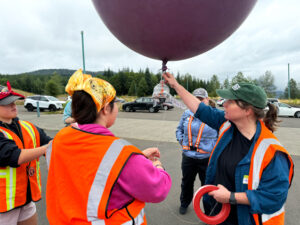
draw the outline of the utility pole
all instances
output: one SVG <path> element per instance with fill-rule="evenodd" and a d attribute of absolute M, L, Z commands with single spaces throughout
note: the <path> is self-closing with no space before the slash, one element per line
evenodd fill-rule
<path fill-rule="evenodd" d="M 85 75 L 85 62 L 84 47 L 84 33 L 85 32 L 81 31 L 81 35 L 82 47 L 82 51 L 83 65 L 83 72 Z"/>
<path fill-rule="evenodd" d="M 290 99 L 290 66 L 288 62 L 288 99 Z"/>

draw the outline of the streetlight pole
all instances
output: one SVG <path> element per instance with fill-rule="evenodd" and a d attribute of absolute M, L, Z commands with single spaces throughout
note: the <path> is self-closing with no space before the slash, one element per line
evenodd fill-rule
<path fill-rule="evenodd" d="M 290 65 L 288 62 L 288 99 L 290 99 Z"/>
<path fill-rule="evenodd" d="M 85 61 L 84 46 L 84 33 L 85 32 L 81 31 L 81 35 L 82 47 L 82 51 L 83 65 L 83 72 L 85 75 Z"/>

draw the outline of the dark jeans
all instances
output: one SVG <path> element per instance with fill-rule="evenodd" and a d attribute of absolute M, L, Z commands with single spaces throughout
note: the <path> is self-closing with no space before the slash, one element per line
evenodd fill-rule
<path fill-rule="evenodd" d="M 182 155 L 182 165 L 181 163 L 182 174 L 181 193 L 180 197 L 181 207 L 187 208 L 191 202 L 193 198 L 194 190 L 194 183 L 197 173 L 201 182 L 201 186 L 205 184 L 205 175 L 208 163 L 209 158 L 201 159 L 195 159 L 188 157 L 183 154 Z"/>

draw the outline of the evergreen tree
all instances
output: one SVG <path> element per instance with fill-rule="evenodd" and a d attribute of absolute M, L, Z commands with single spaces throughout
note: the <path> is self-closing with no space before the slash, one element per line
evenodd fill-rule
<path fill-rule="evenodd" d="M 238 72 L 236 76 L 232 78 L 231 85 L 232 86 L 236 84 L 237 83 L 244 82 L 248 83 L 252 83 L 252 81 L 245 77 L 242 72 Z"/>
<path fill-rule="evenodd" d="M 131 96 L 137 96 L 137 89 L 135 81 L 132 81 L 130 87 L 128 91 L 128 95 Z"/>
<path fill-rule="evenodd" d="M 146 93 L 147 88 L 147 84 L 145 78 L 143 77 L 138 84 L 137 92 L 138 96 L 138 97 L 142 97 L 146 95 L 147 91 Z"/>
<path fill-rule="evenodd" d="M 58 95 L 60 90 L 59 91 L 60 87 L 59 86 L 54 80 L 50 79 L 46 84 L 45 89 L 46 94 L 49 95 L 57 97 L 56 96 Z"/>
<path fill-rule="evenodd" d="M 275 79 L 271 71 L 266 71 L 265 74 L 259 77 L 258 80 L 255 81 L 256 84 L 262 87 L 265 91 L 268 97 L 273 97 L 275 96 L 276 86 L 274 85 L 274 81 Z"/>
<path fill-rule="evenodd" d="M 51 77 L 51 81 L 52 80 L 56 83 L 58 91 L 55 96 L 59 95 L 60 94 L 65 93 L 65 89 L 64 91 L 65 87 L 64 89 L 65 86 L 62 85 L 62 79 L 61 75 L 56 72 L 55 71 Z"/>
<path fill-rule="evenodd" d="M 294 79 L 290 79 L 290 98 L 293 99 L 300 98 L 300 90 L 297 86 L 297 83 Z M 284 95 L 286 97 L 284 98 L 288 98 L 288 85 L 285 89 Z"/>
<path fill-rule="evenodd" d="M 216 97 L 217 96 L 216 91 L 216 89 L 220 89 L 220 85 L 221 86 L 217 75 L 213 75 L 210 81 L 210 87 L 209 96 L 214 97 Z"/>
<path fill-rule="evenodd" d="M 223 89 L 229 89 L 230 87 L 230 83 L 228 78 L 226 78 L 223 83 Z"/>
<path fill-rule="evenodd" d="M 145 76 L 145 80 L 147 85 L 147 89 L 146 92 L 147 90 L 146 94 L 148 95 L 151 95 L 153 90 L 152 82 L 151 79 L 151 75 L 148 68 L 146 68 L 144 76 Z"/>

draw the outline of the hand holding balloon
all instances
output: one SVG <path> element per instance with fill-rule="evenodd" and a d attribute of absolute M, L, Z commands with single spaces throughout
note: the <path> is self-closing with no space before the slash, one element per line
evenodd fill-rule
<path fill-rule="evenodd" d="M 165 83 L 169 84 L 169 86 L 175 89 L 177 88 L 175 87 L 179 85 L 177 81 L 172 74 L 171 74 L 167 72 L 165 73 L 163 73 L 163 77 L 165 81 Z"/>
<path fill-rule="evenodd" d="M 217 185 L 218 189 L 210 192 L 207 194 L 211 196 L 218 202 L 221 203 L 229 203 L 230 193 L 230 191 L 222 185 L 220 184 Z"/>

